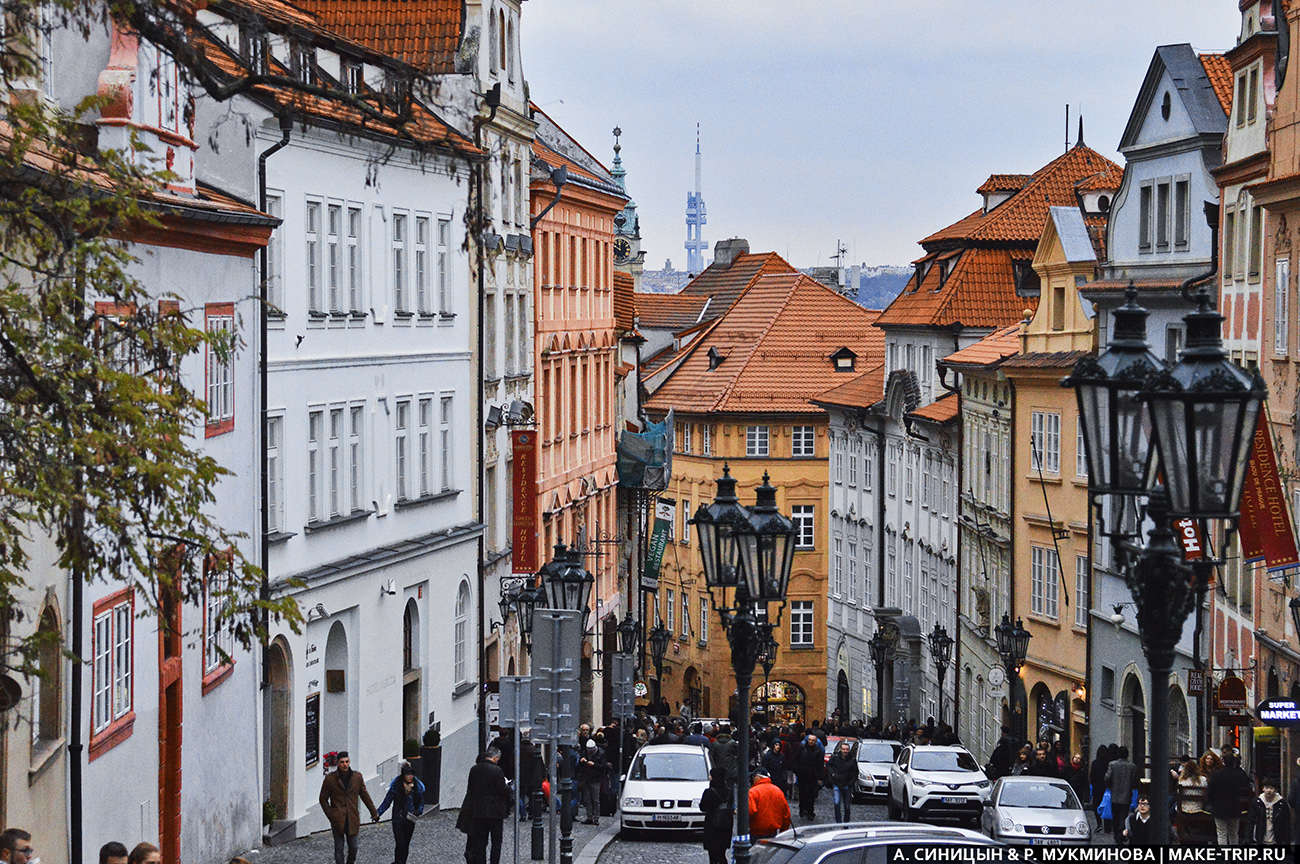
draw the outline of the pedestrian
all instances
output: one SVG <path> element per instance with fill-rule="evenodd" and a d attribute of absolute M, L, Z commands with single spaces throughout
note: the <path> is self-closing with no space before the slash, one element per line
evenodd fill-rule
<path fill-rule="evenodd" d="M 1253 785 L 1247 774 L 1240 768 L 1239 759 L 1234 753 L 1224 758 L 1224 767 L 1209 778 L 1206 796 L 1209 810 L 1214 818 L 1218 846 L 1238 845 L 1240 841 L 1240 821 L 1253 792 Z"/>
<path fill-rule="evenodd" d="M 1028 773 L 1033 764 L 1033 750 L 1027 743 L 1017 751 L 1015 763 L 1011 767 L 1011 776 L 1020 776 Z"/>
<path fill-rule="evenodd" d="M 1137 782 L 1137 769 L 1135 764 L 1129 760 L 1129 754 L 1126 747 L 1120 746 L 1116 752 L 1116 757 L 1108 766 L 1105 776 L 1105 782 L 1111 793 L 1112 821 L 1114 836 L 1118 845 L 1129 812 L 1132 794 Z"/>
<path fill-rule="evenodd" d="M 394 864 L 406 864 L 411 840 L 414 832 L 417 819 L 423 812 L 425 787 L 421 781 L 415 777 L 413 769 L 409 762 L 403 761 L 399 775 L 391 783 L 385 796 L 378 808 L 378 813 L 381 817 L 391 805 L 393 811 L 392 820 L 392 829 L 394 837 Z"/>
<path fill-rule="evenodd" d="M 546 767 L 536 745 L 528 739 L 522 739 L 520 747 L 518 795 L 520 820 L 524 821 L 531 816 L 539 816 L 542 805 L 538 805 L 538 813 L 532 813 L 533 801 L 542 788 L 542 781 L 546 774 Z"/>
<path fill-rule="evenodd" d="M 1292 824 L 1291 837 L 1300 837 L 1300 771 L 1298 771 L 1292 779 L 1288 793 L 1288 803 L 1290 807 L 1292 815 Z M 1297 767 L 1300 767 L 1300 756 L 1296 760 Z"/>
<path fill-rule="evenodd" d="M 1201 774 L 1199 762 L 1189 756 L 1179 769 L 1177 777 L 1177 796 L 1176 833 L 1181 846 L 1206 845 L 1214 839 L 1214 828 L 1212 818 L 1206 810 L 1208 780 Z"/>
<path fill-rule="evenodd" d="M 1055 775 L 1060 778 L 1068 778 L 1073 770 L 1070 765 L 1070 758 L 1067 752 L 1066 746 L 1064 741 L 1056 740 L 1054 747 L 1053 757 L 1056 765 L 1057 774 Z"/>
<path fill-rule="evenodd" d="M 703 830 L 703 846 L 709 857 L 709 864 L 726 864 L 726 849 L 731 845 L 733 818 L 729 783 L 726 770 L 720 766 L 714 766 L 710 771 L 710 784 L 701 797 L 699 807 L 705 815 Z"/>
<path fill-rule="evenodd" d="M 98 860 L 99 864 L 128 864 L 129 853 L 124 844 L 117 841 L 110 841 L 99 848 Z"/>
<path fill-rule="evenodd" d="M 9 864 L 28 864 L 29 860 L 35 859 L 35 853 L 31 843 L 31 836 L 27 831 L 17 828 L 9 828 L 0 834 L 0 861 Z M 151 847 L 156 854 L 156 847 Z M 131 864 L 136 864 L 133 858 Z M 140 844 L 144 846 L 149 844 Z"/>
<path fill-rule="evenodd" d="M 723 727 L 718 733 L 714 741 L 709 747 L 710 755 L 712 764 L 724 768 L 727 774 L 729 788 L 734 788 L 738 782 L 740 767 L 739 744 L 732 738 L 729 727 Z"/>
<path fill-rule="evenodd" d="M 826 765 L 827 780 L 832 792 L 836 822 L 845 823 L 851 821 L 851 807 L 854 784 L 858 776 L 857 762 L 852 753 L 852 746 L 848 740 L 841 740 Z"/>
<path fill-rule="evenodd" d="M 465 857 L 468 864 L 488 864 L 487 845 L 491 840 L 490 864 L 499 864 L 501 851 L 504 819 L 511 813 L 510 794 L 505 775 L 499 765 L 501 754 L 496 748 L 489 747 L 469 772 L 465 797 L 457 824 L 467 835 Z"/>
<path fill-rule="evenodd" d="M 750 832 L 754 840 L 771 837 L 791 827 L 791 811 L 786 797 L 767 775 L 760 772 L 754 776 L 749 791 Z"/>
<path fill-rule="evenodd" d="M 1008 727 L 1001 726 L 1001 735 L 990 756 L 988 771 L 990 779 L 995 780 L 1010 774 L 1015 750 L 1015 744 Z"/>
<path fill-rule="evenodd" d="M 585 824 L 599 825 L 601 787 L 605 776 L 605 761 L 604 752 L 594 738 L 589 738 L 579 759 L 578 776 L 580 804 L 586 808 Z"/>
<path fill-rule="evenodd" d="M 158 847 L 148 842 L 141 842 L 134 847 L 129 854 L 128 859 L 128 864 L 161 864 L 161 853 Z M 10 832 L 6 830 L 5 835 L 7 836 Z"/>
<path fill-rule="evenodd" d="M 378 821 L 378 813 L 359 772 L 352 771 L 348 751 L 340 751 L 336 758 L 336 770 L 325 775 L 319 794 L 319 803 L 330 824 L 333 836 L 335 864 L 345 864 L 344 847 L 346 842 L 346 864 L 355 864 L 360 826 L 359 801 L 364 802 L 370 813 L 373 821 Z"/>
<path fill-rule="evenodd" d="M 786 779 L 785 763 L 786 759 L 784 742 L 780 738 L 776 738 L 769 749 L 764 753 L 761 762 L 761 767 L 785 797 L 789 798 L 789 788 Z"/>
<path fill-rule="evenodd" d="M 1045 746 L 1040 746 L 1036 751 L 1033 762 L 1025 773 L 1030 776 L 1049 778 L 1060 778 L 1055 759 Z"/>
<path fill-rule="evenodd" d="M 1082 755 L 1075 753 L 1072 758 L 1065 777 L 1073 790 L 1080 803 L 1085 807 L 1090 799 L 1088 773 Z"/>
<path fill-rule="evenodd" d="M 1155 833 L 1155 824 L 1151 816 L 1151 804 L 1149 796 L 1144 793 L 1140 793 L 1137 802 L 1138 806 L 1136 811 L 1126 817 L 1121 835 L 1116 838 L 1117 845 L 1122 843 L 1130 846 L 1147 847 L 1160 843 Z"/>
<path fill-rule="evenodd" d="M 1108 820 L 1101 817 L 1099 810 L 1105 790 L 1105 773 L 1111 760 L 1111 747 L 1107 745 L 1099 745 L 1095 759 L 1090 767 L 1089 776 L 1092 806 L 1092 812 L 1097 815 L 1099 822 L 1098 827 L 1104 831 L 1109 831 Z"/>
<path fill-rule="evenodd" d="M 1261 792 L 1251 805 L 1250 814 L 1251 838 L 1254 845 L 1268 845 L 1289 846 L 1291 841 L 1291 810 L 1285 799 L 1279 794 L 1277 781 L 1269 777 L 1261 781 Z"/>
<path fill-rule="evenodd" d="M 823 781 L 826 762 L 823 749 L 816 735 L 810 731 L 798 749 L 795 759 L 795 770 L 797 781 L 801 818 L 812 822 L 815 818 L 815 803 L 819 788 Z"/>

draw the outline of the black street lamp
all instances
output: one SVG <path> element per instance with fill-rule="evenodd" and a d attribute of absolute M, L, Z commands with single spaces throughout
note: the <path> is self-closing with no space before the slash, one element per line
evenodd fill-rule
<path fill-rule="evenodd" d="M 795 533 L 793 522 L 776 510 L 776 490 L 766 472 L 756 492 L 756 504 L 748 511 L 739 505 L 735 495 L 735 481 L 724 464 L 723 476 L 717 480 L 717 494 L 713 504 L 699 507 L 693 520 L 700 539 L 705 579 L 713 605 L 719 614 L 730 644 L 737 687 L 739 754 L 739 774 L 736 792 L 736 829 L 732 864 L 749 864 L 751 849 L 748 800 L 752 680 L 754 666 L 764 650 L 765 636 L 769 635 L 768 603 L 784 604 L 793 560 Z"/>
<path fill-rule="evenodd" d="M 1021 744 L 1027 740 L 1027 715 L 1028 707 L 1023 685 L 1019 681 L 1020 670 L 1024 664 L 1031 635 L 1024 627 L 1022 620 L 1018 618 L 1013 626 L 1008 614 L 1004 613 L 1002 620 L 994 629 L 997 649 L 1006 671 L 1009 702 L 1013 715 L 1013 734 Z M 1016 706 L 1021 696 L 1025 696 L 1024 704 Z"/>
<path fill-rule="evenodd" d="M 1289 603 L 1289 609 L 1297 634 L 1300 634 L 1300 596 L 1292 598 Z"/>
<path fill-rule="evenodd" d="M 636 655 L 640 637 L 640 625 L 634 621 L 629 610 L 616 628 L 621 654 Z"/>
<path fill-rule="evenodd" d="M 537 606 L 544 603 L 543 590 L 540 586 L 523 586 L 514 595 L 514 600 L 523 646 L 526 652 L 531 656 L 533 622 L 534 624 L 534 611 Z"/>
<path fill-rule="evenodd" d="M 891 668 L 895 658 L 900 634 L 896 623 L 889 621 L 879 621 L 876 631 L 868 642 L 869 650 L 876 673 L 877 681 L 878 717 L 883 731 L 885 724 L 885 709 L 890 702 L 885 693 L 885 670 Z"/>
<path fill-rule="evenodd" d="M 765 626 L 765 632 L 759 657 L 759 662 L 762 667 L 764 676 L 764 702 L 763 707 L 765 723 L 770 723 L 770 706 L 768 688 L 771 671 L 776 662 L 778 646 L 770 624 Z"/>
<path fill-rule="evenodd" d="M 932 659 L 935 665 L 939 688 L 938 701 L 939 722 L 943 723 L 943 710 L 944 684 L 948 666 L 951 659 L 951 653 L 954 641 L 945 629 L 936 622 L 932 631 L 927 638 Z"/>
<path fill-rule="evenodd" d="M 650 632 L 648 638 L 651 654 L 651 659 L 656 673 L 656 703 L 662 699 L 662 668 L 671 634 L 667 629 L 663 627 L 661 619 L 656 619 L 656 625 Z"/>

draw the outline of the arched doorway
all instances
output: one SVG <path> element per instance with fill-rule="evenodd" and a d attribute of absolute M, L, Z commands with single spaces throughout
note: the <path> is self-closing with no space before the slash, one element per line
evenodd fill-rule
<path fill-rule="evenodd" d="M 1170 753 L 1175 756 L 1180 757 L 1191 754 L 1190 719 L 1190 713 L 1187 701 L 1180 686 L 1176 683 L 1169 686 L 1169 706 L 1168 731 L 1170 746 Z"/>
<path fill-rule="evenodd" d="M 773 680 L 764 685 L 760 685 L 754 689 L 751 703 L 757 712 L 763 710 L 771 723 L 780 723 L 803 722 L 805 716 L 806 698 L 803 689 L 793 682 L 781 680 Z"/>
<path fill-rule="evenodd" d="M 283 637 L 277 637 L 268 648 L 266 661 L 268 683 L 267 696 L 264 702 L 264 728 L 266 737 L 267 773 L 269 784 L 269 798 L 273 805 L 277 819 L 285 818 L 288 812 L 290 773 L 289 766 L 292 694 L 292 667 L 289 647 Z"/>
<path fill-rule="evenodd" d="M 1059 732 L 1059 727 L 1056 723 L 1055 710 L 1055 702 L 1049 689 L 1043 682 L 1038 682 L 1031 688 L 1029 701 L 1033 719 L 1029 731 L 1031 740 L 1035 742 L 1047 741 L 1052 742 Z"/>
<path fill-rule="evenodd" d="M 342 622 L 335 620 L 330 629 L 326 643 L 325 658 L 325 692 L 322 697 L 321 716 L 321 745 L 323 752 L 351 750 L 348 696 L 348 683 L 349 655 L 346 631 Z"/>
<path fill-rule="evenodd" d="M 836 706 L 835 710 L 841 722 L 849 721 L 850 715 L 849 703 L 850 699 L 850 693 L 848 677 L 844 669 L 840 668 L 837 676 L 836 695 Z"/>
<path fill-rule="evenodd" d="M 419 740 L 421 731 L 422 655 L 420 645 L 420 614 L 415 598 L 407 600 L 403 615 L 403 640 L 402 663 L 403 687 L 402 695 L 403 725 L 403 741 Z"/>
<path fill-rule="evenodd" d="M 1146 754 L 1146 704 L 1140 678 L 1136 673 L 1129 672 L 1125 678 L 1121 693 L 1120 724 L 1121 743 L 1128 748 L 1130 757 L 1141 773 L 1145 770 Z"/>
<path fill-rule="evenodd" d="M 684 672 L 682 682 L 682 704 L 686 712 L 692 717 L 701 716 L 703 701 L 702 685 L 700 675 L 696 667 L 690 666 Z"/>

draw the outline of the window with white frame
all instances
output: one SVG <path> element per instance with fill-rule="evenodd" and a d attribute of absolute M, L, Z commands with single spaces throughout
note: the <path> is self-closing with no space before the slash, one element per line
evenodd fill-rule
<path fill-rule="evenodd" d="M 886 602 L 890 605 L 896 605 L 900 602 L 898 580 L 897 555 L 896 541 L 887 537 L 886 560 L 886 572 L 889 595 Z"/>
<path fill-rule="evenodd" d="M 709 613 L 709 603 L 708 599 L 704 597 L 699 597 L 699 621 L 698 638 L 701 643 L 707 643 L 708 639 Z"/>
<path fill-rule="evenodd" d="M 928 509 L 931 503 L 931 497 L 932 479 L 934 475 L 933 457 L 931 453 L 927 452 L 924 455 L 924 469 L 922 473 L 921 492 L 921 506 Z"/>
<path fill-rule="evenodd" d="M 791 647 L 805 647 L 814 645 L 814 610 L 812 601 L 802 600 L 804 601 L 791 601 L 790 606 L 791 610 L 789 630 Z"/>
<path fill-rule="evenodd" d="M 814 505 L 797 505 L 792 508 L 792 519 L 795 529 L 796 549 L 813 549 L 815 544 Z"/>
<path fill-rule="evenodd" d="M 274 314 L 282 312 L 284 304 L 283 288 L 284 284 L 283 269 L 283 223 L 273 229 L 266 248 L 266 298 Z M 266 214 L 279 219 L 283 218 L 283 198 L 279 192 L 268 192 L 266 196 Z"/>
<path fill-rule="evenodd" d="M 837 537 L 833 539 L 833 569 L 832 594 L 837 597 L 843 595 L 844 591 L 844 571 L 843 542 L 841 538 Z"/>
<path fill-rule="evenodd" d="M 324 410 L 313 410 L 308 413 L 308 522 L 321 521 L 321 449 L 324 421 Z"/>
<path fill-rule="evenodd" d="M 234 644 L 233 633 L 230 626 L 224 619 L 224 614 L 228 608 L 230 577 L 228 562 L 209 556 L 204 567 L 203 602 L 204 608 L 203 657 L 204 675 L 209 674 L 232 662 Z"/>
<path fill-rule="evenodd" d="M 347 273 L 348 309 L 353 312 L 363 312 L 361 291 L 362 281 L 362 262 L 361 239 L 362 211 L 360 207 L 350 206 L 347 210 L 347 222 L 345 244 Z"/>
<path fill-rule="evenodd" d="M 517 344 L 516 333 L 516 297 L 514 293 L 515 292 L 507 291 L 503 293 L 504 309 L 504 322 L 505 374 L 510 375 L 515 374 L 517 367 L 516 348 Z"/>
<path fill-rule="evenodd" d="M 848 485 L 855 488 L 858 484 L 858 475 L 859 459 L 857 451 L 857 443 L 854 442 L 853 448 L 848 455 Z"/>
<path fill-rule="evenodd" d="M 133 595 L 127 590 L 109 605 L 97 606 L 93 614 L 92 629 L 92 709 L 91 726 L 92 734 L 104 731 L 115 721 L 127 716 L 133 709 Z"/>
<path fill-rule="evenodd" d="M 955 467 L 951 459 L 945 458 L 943 460 L 941 496 L 940 505 L 942 516 L 947 517 L 950 513 L 950 504 L 953 500 L 951 495 L 952 487 L 952 482 L 955 471 Z"/>
<path fill-rule="evenodd" d="M 667 589 L 666 594 L 666 629 L 671 633 L 675 632 L 675 598 L 675 591 L 672 589 Z"/>
<path fill-rule="evenodd" d="M 411 404 L 409 400 L 403 400 L 396 403 L 395 416 L 395 433 L 394 442 L 396 485 L 396 496 L 398 500 L 406 500 L 410 495 L 410 487 L 408 477 L 409 446 L 408 435 L 410 428 L 410 412 Z"/>
<path fill-rule="evenodd" d="M 681 597 L 681 636 L 686 639 L 690 634 L 690 612 L 689 595 L 683 590 Z"/>
<path fill-rule="evenodd" d="M 353 405 L 349 409 L 348 450 L 349 478 L 349 498 L 352 512 L 364 510 L 366 505 L 364 483 L 364 452 L 363 448 L 364 438 L 363 426 L 364 422 L 364 405 Z"/>
<path fill-rule="evenodd" d="M 1059 563 L 1054 549 L 1046 547 L 1032 546 L 1031 591 L 1031 610 L 1036 614 L 1053 619 L 1058 618 L 1059 578 Z"/>
<path fill-rule="evenodd" d="M 792 427 L 792 433 L 791 456 L 796 457 L 812 457 L 815 453 L 815 440 L 814 427 L 810 425 L 800 425 Z"/>
<path fill-rule="evenodd" d="M 711 441 L 712 425 L 705 424 L 701 428 L 701 450 L 703 456 L 711 456 Z"/>
<path fill-rule="evenodd" d="M 1083 428 L 1082 419 L 1076 417 L 1076 476 L 1081 477 L 1088 477 L 1088 465 L 1086 455 L 1086 447 L 1083 434 Z"/>
<path fill-rule="evenodd" d="M 915 449 L 908 447 L 906 451 L 905 478 L 904 493 L 905 500 L 909 502 L 913 500 L 915 480 L 915 463 L 917 455 Z"/>
<path fill-rule="evenodd" d="M 1088 623 L 1088 617 L 1090 600 L 1088 587 L 1089 561 L 1088 556 L 1076 556 L 1075 607 L 1074 626 L 1081 628 L 1086 628 Z"/>
<path fill-rule="evenodd" d="M 454 441 L 451 427 L 453 412 L 453 396 L 444 394 L 440 399 L 440 453 L 441 461 L 440 468 L 441 490 L 448 491 L 454 488 Z"/>
<path fill-rule="evenodd" d="M 459 587 L 455 606 L 454 629 L 454 679 L 458 684 L 466 682 L 467 678 L 468 636 L 468 625 L 471 602 L 470 587 L 468 581 L 462 581 Z"/>
<path fill-rule="evenodd" d="M 266 419 L 265 436 L 268 507 L 268 530 L 273 534 L 284 531 L 284 502 L 282 453 L 284 420 L 282 416 L 271 416 Z"/>
<path fill-rule="evenodd" d="M 324 312 L 323 281 L 321 274 L 321 248 L 322 206 L 321 202 L 308 200 L 306 204 L 305 219 L 305 235 L 306 279 L 310 312 Z"/>
<path fill-rule="evenodd" d="M 1152 243 L 1152 208 L 1154 187 L 1150 181 L 1139 184 L 1139 251 L 1150 251 Z"/>
<path fill-rule="evenodd" d="M 209 436 L 233 429 L 234 412 L 233 389 L 234 327 L 233 304 L 208 304 L 205 310 L 205 325 L 209 338 L 206 348 L 206 358 L 207 432 Z"/>
<path fill-rule="evenodd" d="M 438 280 L 439 311 L 445 315 L 451 314 L 451 278 L 450 269 L 451 265 L 450 250 L 451 220 L 447 218 L 439 218 L 437 240 Z"/>
<path fill-rule="evenodd" d="M 691 528 L 690 521 L 692 515 L 689 500 L 683 499 L 681 503 L 681 518 L 682 522 L 681 539 L 682 543 L 689 544 L 690 540 L 690 532 Z"/>
<path fill-rule="evenodd" d="M 392 220 L 391 239 L 393 294 L 394 310 L 400 314 L 408 311 L 409 300 L 407 294 L 406 237 L 407 231 L 406 214 L 393 214 Z"/>
<path fill-rule="evenodd" d="M 746 428 L 746 456 L 769 456 L 769 427 L 762 425 L 751 425 Z"/>
<path fill-rule="evenodd" d="M 844 483 L 844 453 L 840 450 L 836 450 L 834 458 L 834 478 L 836 483 Z"/>
<path fill-rule="evenodd" d="M 331 518 L 340 516 L 342 511 L 341 495 L 343 481 L 341 459 L 342 455 L 343 417 L 342 407 L 329 409 L 326 461 L 327 466 L 328 514 Z"/>
<path fill-rule="evenodd" d="M 416 311 L 422 314 L 428 314 L 433 311 L 430 304 L 429 260 L 430 220 L 428 216 L 415 216 L 414 260 L 415 264 L 414 271 L 416 299 Z"/>
<path fill-rule="evenodd" d="M 1059 474 L 1060 466 L 1060 413 L 1034 410 L 1031 417 L 1031 441 L 1033 450 L 1034 468 L 1049 474 Z"/>
<path fill-rule="evenodd" d="M 874 450 L 869 447 L 863 457 L 862 489 L 866 492 L 871 492 L 873 487 L 874 465 Z"/>
<path fill-rule="evenodd" d="M 898 458 L 899 454 L 897 446 L 890 446 L 889 451 L 890 458 L 887 461 L 886 482 L 887 480 L 887 494 L 891 496 L 896 496 L 897 490 Z"/>
<path fill-rule="evenodd" d="M 688 422 L 682 424 L 682 429 L 681 452 L 687 454 L 692 453 L 692 438 L 693 424 Z"/>
<path fill-rule="evenodd" d="M 909 540 L 904 547 L 902 574 L 903 579 L 902 594 L 902 602 L 909 605 L 915 596 L 914 585 L 914 556 L 912 544 Z"/>
<path fill-rule="evenodd" d="M 858 559 L 858 547 L 856 542 L 849 541 L 847 545 L 848 553 L 848 566 L 847 589 L 848 599 L 850 603 L 856 602 L 857 597 Z"/>
<path fill-rule="evenodd" d="M 336 312 L 342 310 L 341 279 L 342 252 L 341 248 L 342 206 L 332 203 L 327 206 L 326 215 L 325 271 L 328 306 L 329 311 Z"/>
<path fill-rule="evenodd" d="M 424 496 L 429 495 L 433 490 L 432 420 L 433 416 L 433 397 L 418 399 L 416 423 L 416 446 L 419 495 Z"/>
<path fill-rule="evenodd" d="M 1275 298 L 1274 321 L 1274 350 L 1277 355 L 1287 355 L 1289 346 L 1288 330 L 1289 320 L 1289 258 L 1277 258 L 1275 262 L 1275 277 L 1274 292 Z"/>

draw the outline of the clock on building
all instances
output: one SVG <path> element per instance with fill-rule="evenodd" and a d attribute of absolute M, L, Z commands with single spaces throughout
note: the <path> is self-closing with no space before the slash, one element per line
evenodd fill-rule
<path fill-rule="evenodd" d="M 614 242 L 613 250 L 616 262 L 621 264 L 627 262 L 631 256 L 631 245 L 627 238 L 619 237 Z"/>

